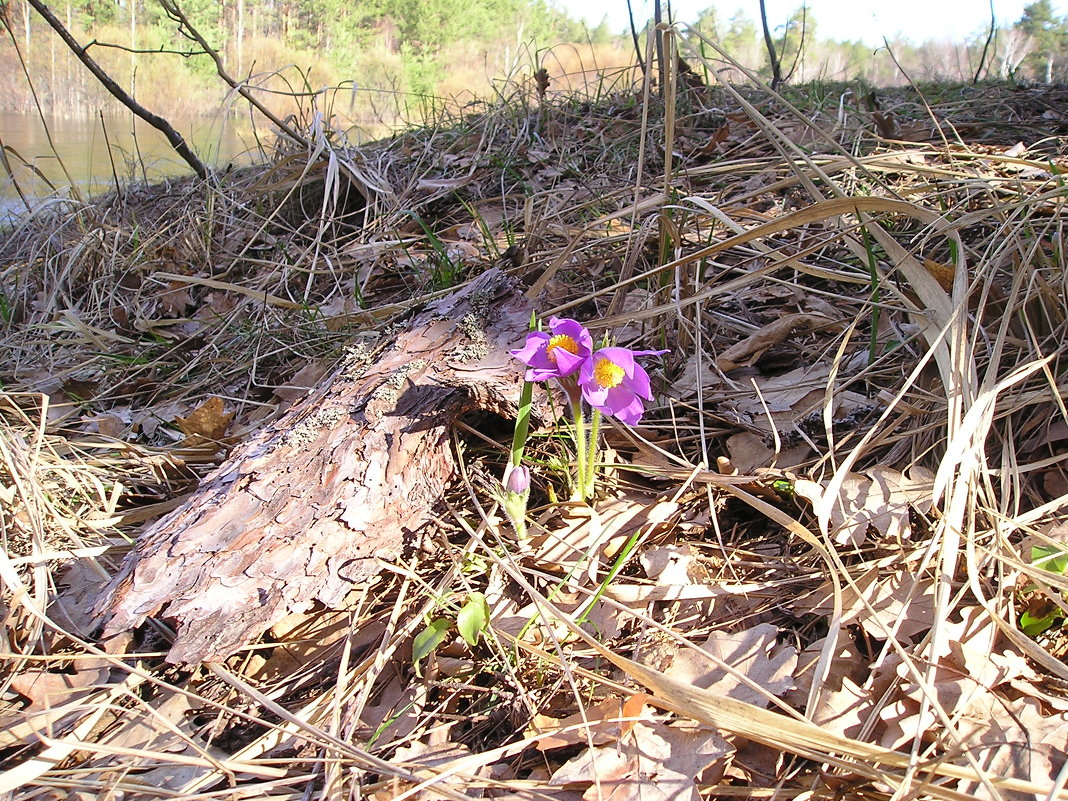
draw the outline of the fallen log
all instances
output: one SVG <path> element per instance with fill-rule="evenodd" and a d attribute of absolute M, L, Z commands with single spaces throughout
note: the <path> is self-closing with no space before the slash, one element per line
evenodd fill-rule
<path fill-rule="evenodd" d="M 354 348 L 324 384 L 278 420 L 238 447 L 186 502 L 143 534 L 94 608 L 105 624 L 104 637 L 137 628 L 150 616 L 160 616 L 177 630 L 167 660 L 181 665 L 220 660 L 252 642 L 287 613 L 309 609 L 315 601 L 336 608 L 351 589 L 371 581 L 381 571 L 380 559 L 395 559 L 427 520 L 456 469 L 448 430 L 459 415 L 479 409 L 514 416 L 523 372 L 506 351 L 520 345 L 528 329 L 531 306 L 506 275 L 494 268 L 458 292 L 430 304 L 404 327 L 392 345 L 372 364 Z"/>

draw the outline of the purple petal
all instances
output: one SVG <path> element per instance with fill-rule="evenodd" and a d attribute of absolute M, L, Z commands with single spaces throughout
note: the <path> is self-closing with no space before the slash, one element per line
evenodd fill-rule
<path fill-rule="evenodd" d="M 536 358 L 540 351 L 544 355 L 545 348 L 550 338 L 549 335 L 542 332 L 530 332 L 523 347 L 508 352 L 514 357 L 524 363 L 529 365 L 532 360 Z"/>
<path fill-rule="evenodd" d="M 633 425 L 639 422 L 644 412 L 643 400 L 653 400 L 648 372 L 634 360 L 636 356 L 659 355 L 668 352 L 664 350 L 638 351 L 625 348 L 609 346 L 598 350 L 582 365 L 578 381 L 584 398 L 589 405 L 603 413 L 617 418 L 626 424 Z M 599 383 L 596 368 L 602 358 L 622 369 L 623 374 L 616 386 L 604 387 Z M 603 372 L 600 377 L 606 378 Z"/>
<path fill-rule="evenodd" d="M 561 348 L 557 348 L 555 354 L 557 368 L 559 376 L 567 376 L 579 370 L 585 363 L 589 361 L 589 355 L 573 354 Z"/>
<path fill-rule="evenodd" d="M 608 402 L 610 389 L 601 386 L 595 382 L 591 382 L 583 384 L 580 382 L 582 396 L 591 407 L 603 410 Z"/>
<path fill-rule="evenodd" d="M 624 378 L 621 386 L 625 386 L 631 392 L 647 400 L 652 400 L 651 386 L 648 374 L 642 366 L 635 364 L 633 372 L 629 377 Z"/>
<path fill-rule="evenodd" d="M 629 349 L 611 346 L 599 349 L 594 355 L 596 357 L 605 358 L 622 368 L 626 375 L 631 375 L 635 366 L 634 357 L 635 353 Z"/>
<path fill-rule="evenodd" d="M 609 391 L 607 402 L 603 411 L 619 419 L 626 424 L 633 425 L 639 421 L 644 411 L 641 399 L 621 386 Z"/>
<path fill-rule="evenodd" d="M 549 328 L 553 335 L 562 335 L 571 337 L 578 345 L 581 355 L 584 350 L 587 357 L 592 351 L 592 337 L 587 329 L 575 320 L 567 318 L 560 318 L 552 317 L 549 322 Z"/>

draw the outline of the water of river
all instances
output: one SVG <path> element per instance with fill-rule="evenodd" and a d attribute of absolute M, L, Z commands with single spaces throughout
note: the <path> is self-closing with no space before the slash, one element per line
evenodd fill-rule
<path fill-rule="evenodd" d="M 114 186 L 115 182 L 144 181 L 191 174 L 191 170 L 176 153 L 161 133 L 139 120 L 135 126 L 131 115 L 72 119 L 45 117 L 45 124 L 37 114 L 0 113 L 0 136 L 11 172 L 0 168 L 0 214 L 23 209 L 15 184 L 30 198 L 70 197 L 72 184 L 84 195 L 97 194 Z M 199 118 L 187 120 L 175 119 L 168 120 L 187 140 L 200 158 L 211 165 L 252 163 L 258 157 L 258 146 L 251 124 L 246 121 Z"/>

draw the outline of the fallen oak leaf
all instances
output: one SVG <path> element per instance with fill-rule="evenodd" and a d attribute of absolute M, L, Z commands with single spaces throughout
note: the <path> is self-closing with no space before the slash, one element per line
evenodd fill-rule
<path fill-rule="evenodd" d="M 751 363 L 769 348 L 785 341 L 796 333 L 822 330 L 841 325 L 840 321 L 833 320 L 820 314 L 806 313 L 797 313 L 784 316 L 766 325 L 758 331 L 722 352 L 716 362 L 716 366 L 723 371 L 729 371 Z"/>
<path fill-rule="evenodd" d="M 187 439 L 180 444 L 184 446 L 190 446 L 204 442 L 217 442 L 223 439 L 226 431 L 234 417 L 234 412 L 224 412 L 223 400 L 217 396 L 213 396 L 191 412 L 187 417 L 175 416 L 175 423 Z"/>
<path fill-rule="evenodd" d="M 562 719 L 536 714 L 525 734 L 526 739 L 536 739 L 535 747 L 539 752 L 584 743 L 599 745 L 618 741 L 623 733 L 623 702 L 619 697 L 610 696 L 591 707 Z"/>
<path fill-rule="evenodd" d="M 168 284 L 167 289 L 159 295 L 159 307 L 163 316 L 169 318 L 185 317 L 187 309 L 193 305 L 193 300 L 187 284 L 171 280 Z"/>
<path fill-rule="evenodd" d="M 588 785 L 582 796 L 584 801 L 607 799 L 611 801 L 700 801 L 696 780 L 707 770 L 714 769 L 716 773 L 710 781 L 718 781 L 735 751 L 734 747 L 709 728 L 687 722 L 679 722 L 669 725 L 657 720 L 640 720 L 616 746 L 599 746 L 587 749 L 560 767 L 549 780 L 550 786 Z"/>
<path fill-rule="evenodd" d="M 96 665 L 83 664 L 86 660 L 72 673 L 64 673 L 55 671 L 33 670 L 21 670 L 10 678 L 10 687 L 29 700 L 30 704 L 24 711 L 29 712 L 61 706 L 72 701 L 86 692 L 105 682 L 109 674 L 108 667 L 99 667 L 100 660 L 92 660 Z"/>
<path fill-rule="evenodd" d="M 716 632 L 709 637 L 700 649 L 680 649 L 663 673 L 674 679 L 755 705 L 766 707 L 769 702 L 768 695 L 781 695 L 794 687 L 792 674 L 798 660 L 794 647 L 778 645 L 778 628 L 770 624 L 760 624 L 739 633 Z"/>
<path fill-rule="evenodd" d="M 934 620 L 934 581 L 929 577 L 915 574 L 899 567 L 880 574 L 880 567 L 873 567 L 842 589 L 842 624 L 859 624 L 869 636 L 883 640 L 891 635 L 910 640 L 930 629 Z M 833 587 L 826 581 L 811 597 L 799 600 L 794 608 L 818 615 L 830 615 L 833 608 Z"/>
<path fill-rule="evenodd" d="M 866 539 L 869 526 L 891 539 L 907 539 L 911 537 L 910 507 L 924 514 L 931 510 L 934 474 L 922 467 L 914 467 L 906 474 L 881 465 L 867 471 L 865 475 L 849 473 L 842 482 L 835 502 L 831 504 L 830 519 L 833 529 L 832 538 L 835 544 L 860 546 Z M 825 499 L 825 485 L 807 480 L 797 480 L 794 485 L 795 493 L 818 507 Z"/>

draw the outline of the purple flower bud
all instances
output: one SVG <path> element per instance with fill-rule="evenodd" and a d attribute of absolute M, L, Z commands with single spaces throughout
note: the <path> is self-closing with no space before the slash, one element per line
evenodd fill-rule
<path fill-rule="evenodd" d="M 530 483 L 530 476 L 529 469 L 522 465 L 516 465 L 511 467 L 506 477 L 505 483 L 505 487 L 508 492 L 517 495 L 525 493 L 529 489 Z"/>

